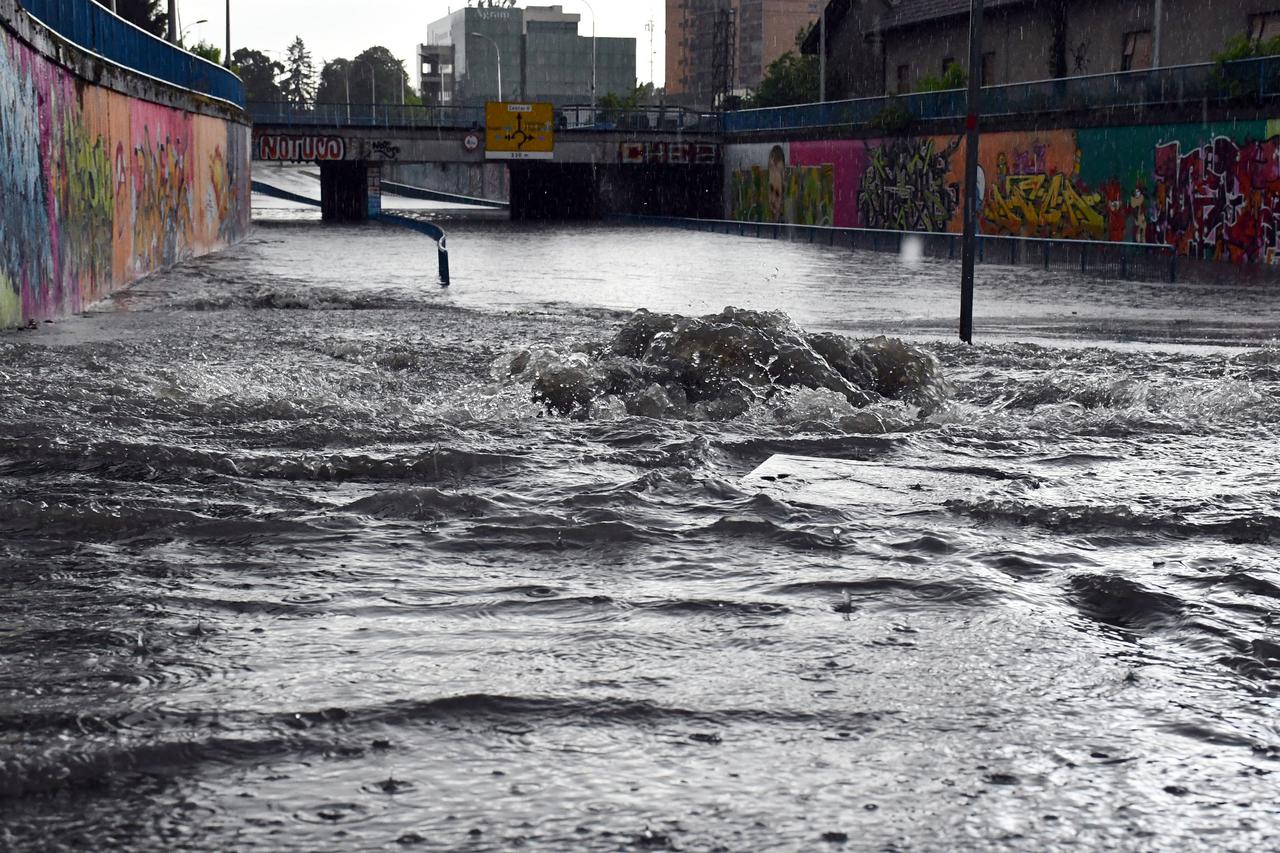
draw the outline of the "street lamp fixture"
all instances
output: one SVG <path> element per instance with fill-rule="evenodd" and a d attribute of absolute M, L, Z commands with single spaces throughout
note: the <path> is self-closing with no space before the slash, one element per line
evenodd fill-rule
<path fill-rule="evenodd" d="M 501 60 L 501 55 L 499 46 L 496 40 L 487 35 L 477 32 L 470 32 L 467 34 L 482 39 L 491 43 L 494 48 L 497 60 L 497 77 L 498 95 L 497 100 L 502 102 L 503 96 Z"/>
<path fill-rule="evenodd" d="M 179 40 L 179 44 L 185 44 L 186 33 L 191 29 L 202 24 L 208 23 L 208 19 L 201 19 L 183 28 Z"/>

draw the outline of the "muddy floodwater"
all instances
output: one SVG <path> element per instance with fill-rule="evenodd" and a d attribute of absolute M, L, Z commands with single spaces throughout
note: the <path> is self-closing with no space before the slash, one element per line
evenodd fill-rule
<path fill-rule="evenodd" d="M 0 850 L 895 850 L 1270 850 L 1280 845 L 1280 294 L 1270 285 L 1125 284 L 1028 269 L 980 267 L 976 347 L 954 344 L 958 267 L 816 246 L 624 226 L 520 226 L 492 219 L 448 218 L 454 286 L 436 287 L 434 244 L 404 229 L 324 227 L 306 214 L 273 213 L 242 246 L 146 280 L 85 316 L 0 337 Z M 819 499 L 789 483 L 781 455 L 826 459 L 877 480 L 837 477 Z"/>

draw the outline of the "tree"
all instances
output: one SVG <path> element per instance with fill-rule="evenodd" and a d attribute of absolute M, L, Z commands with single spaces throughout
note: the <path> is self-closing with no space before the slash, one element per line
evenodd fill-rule
<path fill-rule="evenodd" d="M 953 63 L 947 67 L 941 76 L 927 76 L 920 79 L 917 84 L 917 91 L 924 92 L 932 92 L 962 89 L 966 87 L 968 81 L 966 69 L 957 63 Z"/>
<path fill-rule="evenodd" d="M 215 64 L 221 65 L 222 59 L 222 49 L 203 40 L 186 49 L 190 52 L 207 60 Z"/>
<path fill-rule="evenodd" d="M 284 99 L 294 106 L 305 107 L 313 102 L 315 94 L 315 72 L 311 55 L 300 37 L 296 37 L 288 49 L 283 84 Z"/>
<path fill-rule="evenodd" d="M 368 104 L 374 95 L 378 104 L 414 103 L 415 98 L 408 86 L 408 77 L 402 62 L 384 47 L 376 46 L 364 51 L 353 60 L 342 58 L 329 61 L 322 70 L 316 96 L 317 103 L 347 103 L 349 85 L 350 102 L 356 104 Z"/>
<path fill-rule="evenodd" d="M 244 83 L 247 102 L 260 103 L 276 103 L 284 100 L 284 94 L 277 81 L 286 68 L 260 51 L 244 48 L 235 51 L 232 56 L 233 67 Z"/>
<path fill-rule="evenodd" d="M 751 107 L 772 107 L 815 102 L 819 99 L 818 57 L 799 55 L 789 50 L 768 66 L 765 76 L 751 101 Z"/>
<path fill-rule="evenodd" d="M 167 33 L 167 13 L 160 8 L 161 0 L 117 0 L 117 15 L 151 34 L 162 37 Z M 110 0 L 95 0 L 101 5 L 110 7 Z"/>

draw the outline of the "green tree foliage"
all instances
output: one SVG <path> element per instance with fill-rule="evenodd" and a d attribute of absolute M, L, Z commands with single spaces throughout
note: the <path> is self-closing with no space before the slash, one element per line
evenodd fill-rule
<path fill-rule="evenodd" d="M 789 50 L 768 66 L 765 76 L 748 105 L 752 107 L 773 107 L 816 102 L 819 98 L 819 66 L 817 57 L 800 55 Z"/>
<path fill-rule="evenodd" d="M 279 102 L 284 100 L 284 93 L 277 81 L 283 74 L 285 70 L 283 65 L 259 51 L 245 48 L 235 50 L 232 56 L 233 67 L 244 83 L 247 102 Z"/>
<path fill-rule="evenodd" d="M 1223 51 L 1217 53 L 1212 56 L 1213 61 L 1220 65 L 1224 63 L 1239 60 L 1280 55 L 1280 36 L 1265 40 L 1254 41 L 1242 35 L 1229 39 Z"/>
<path fill-rule="evenodd" d="M 1258 69 L 1252 62 L 1237 66 L 1230 65 L 1236 62 L 1280 55 L 1280 37 L 1255 41 L 1243 36 L 1237 36 L 1230 39 L 1223 50 L 1213 55 L 1214 67 L 1209 80 L 1218 95 L 1232 100 L 1245 99 L 1258 95 Z M 1272 91 L 1280 81 L 1280 76 L 1272 69 L 1264 69 L 1266 79 L 1261 82 L 1267 91 Z"/>
<path fill-rule="evenodd" d="M 296 37 L 288 48 L 285 66 L 285 76 L 282 82 L 285 100 L 296 106 L 309 106 L 313 101 L 316 93 L 314 64 L 311 55 L 300 37 Z"/>
<path fill-rule="evenodd" d="M 220 65 L 222 61 L 222 49 L 203 40 L 192 46 L 187 48 L 188 51 L 209 61 Z"/>
<path fill-rule="evenodd" d="M 939 76 L 929 76 L 919 79 L 916 91 L 927 92 L 946 91 L 966 88 L 968 79 L 965 69 L 957 63 L 953 63 Z"/>
<path fill-rule="evenodd" d="M 117 14 L 121 17 L 148 32 L 163 37 L 167 30 L 167 12 L 161 8 L 162 0 L 117 0 Z M 99 4 L 110 8 L 110 0 L 97 0 Z"/>
<path fill-rule="evenodd" d="M 364 51 L 352 60 L 341 58 L 327 62 L 321 72 L 316 98 L 318 103 L 347 103 L 347 89 L 349 81 L 351 104 L 367 104 L 374 95 L 378 104 L 393 104 L 421 102 L 412 92 L 408 84 L 408 76 L 402 63 L 386 47 L 376 46 Z"/>

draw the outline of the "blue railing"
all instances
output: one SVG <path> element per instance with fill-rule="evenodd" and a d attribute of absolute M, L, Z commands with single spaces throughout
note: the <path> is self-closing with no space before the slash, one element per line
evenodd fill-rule
<path fill-rule="evenodd" d="M 1266 57 L 1219 64 L 1210 63 L 991 86 L 982 88 L 982 115 L 992 117 L 1100 109 L 1112 107 L 1162 106 L 1207 102 L 1210 106 L 1246 103 L 1260 105 L 1280 96 L 1280 57 Z M 907 118 L 919 120 L 956 119 L 966 116 L 965 93 L 962 89 L 728 112 L 723 117 L 724 131 L 730 133 L 784 130 L 868 123 L 878 118 L 889 123 Z"/>
<path fill-rule="evenodd" d="M 242 81 L 230 71 L 143 31 L 113 14 L 106 8 L 90 0 L 19 0 L 20 5 L 32 16 L 64 38 L 107 60 L 169 84 L 243 107 L 244 91 Z"/>

